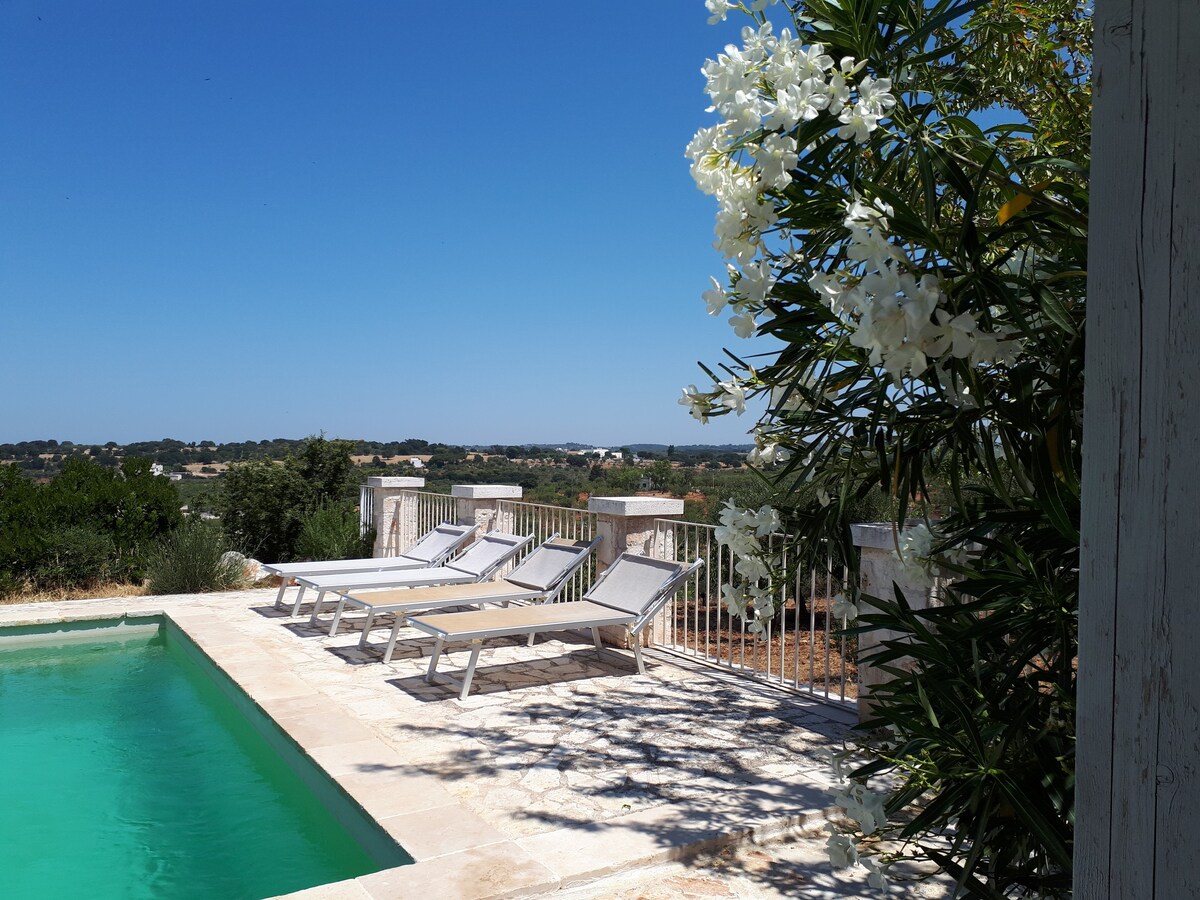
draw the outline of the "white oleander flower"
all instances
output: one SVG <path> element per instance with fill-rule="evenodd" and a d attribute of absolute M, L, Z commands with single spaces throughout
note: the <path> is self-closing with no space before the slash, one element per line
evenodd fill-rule
<path fill-rule="evenodd" d="M 886 894 L 890 889 L 890 883 L 885 873 L 886 867 L 876 862 L 876 860 L 870 857 L 863 857 L 859 861 L 862 866 L 868 871 L 868 885 Z"/>
<path fill-rule="evenodd" d="M 718 386 L 723 393 L 716 399 L 716 403 L 734 411 L 738 415 L 745 413 L 745 388 L 735 380 L 724 382 L 719 382 Z"/>
<path fill-rule="evenodd" d="M 757 306 L 764 304 L 777 279 L 769 262 L 764 259 L 752 265 L 744 266 L 735 285 L 737 291 L 745 297 L 746 301 Z"/>
<path fill-rule="evenodd" d="M 835 802 L 839 806 L 858 824 L 864 835 L 870 835 L 883 828 L 888 823 L 884 807 L 886 795 L 871 790 L 861 783 L 855 783 L 845 787 L 831 788 Z"/>
<path fill-rule="evenodd" d="M 832 598 L 831 607 L 831 611 L 835 618 L 844 619 L 847 623 L 855 621 L 858 617 L 859 613 L 858 607 L 842 593 L 838 593 Z"/>
<path fill-rule="evenodd" d="M 826 851 L 833 868 L 840 869 L 851 867 L 859 861 L 859 855 L 857 849 L 849 837 L 837 832 L 832 826 L 826 825 L 831 834 L 826 844 Z"/>
<path fill-rule="evenodd" d="M 709 276 L 712 283 L 712 288 L 703 292 L 702 297 L 706 302 L 708 314 L 714 316 L 720 314 L 729 301 L 729 296 L 719 281 L 715 277 Z"/>
<path fill-rule="evenodd" d="M 726 19 L 727 14 L 735 5 L 728 0 L 706 0 L 705 5 L 710 14 L 711 14 L 707 21 L 710 26 Z"/>
<path fill-rule="evenodd" d="M 693 383 L 682 390 L 682 397 L 677 401 L 680 405 L 688 407 L 691 415 L 702 423 L 707 423 L 710 406 L 708 397 L 698 390 Z"/>
<path fill-rule="evenodd" d="M 859 103 L 867 110 L 873 114 L 880 117 L 887 114 L 896 104 L 896 99 L 890 92 L 892 85 L 891 80 L 886 78 L 876 79 L 868 75 L 858 83 L 857 88 L 859 96 Z"/>
<path fill-rule="evenodd" d="M 839 114 L 838 119 L 843 124 L 837 131 L 838 137 L 844 140 L 852 140 L 856 143 L 861 144 L 866 143 L 872 133 L 878 126 L 879 116 L 863 103 L 860 102 L 851 106 L 845 106 Z"/>
<path fill-rule="evenodd" d="M 744 339 L 751 338 L 754 334 L 757 327 L 757 323 L 752 313 L 747 312 L 743 312 L 729 318 L 728 323 L 732 326 L 737 337 Z"/>
<path fill-rule="evenodd" d="M 785 188 L 792 182 L 791 170 L 795 167 L 798 161 L 797 145 L 794 139 L 785 135 L 769 134 L 751 151 L 758 165 L 763 187 L 778 190 Z"/>

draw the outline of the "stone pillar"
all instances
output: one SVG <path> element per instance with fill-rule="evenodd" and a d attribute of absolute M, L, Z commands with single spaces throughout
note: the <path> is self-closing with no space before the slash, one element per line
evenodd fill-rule
<path fill-rule="evenodd" d="M 852 538 L 859 551 L 859 585 L 862 595 L 891 599 L 894 595 L 893 583 L 898 585 L 909 605 L 914 609 L 922 609 L 931 605 L 931 589 L 924 581 L 916 580 L 905 571 L 896 555 L 896 537 L 893 525 L 887 522 L 851 525 Z M 858 668 L 860 687 L 858 706 L 860 721 L 864 721 L 870 714 L 870 687 L 886 680 L 886 676 L 873 667 L 862 663 L 862 658 L 876 649 L 881 642 L 900 637 L 898 633 L 888 630 L 878 630 L 858 635 Z M 860 604 L 860 609 L 870 605 L 864 598 Z"/>
<path fill-rule="evenodd" d="M 403 527 L 405 517 L 400 509 L 403 492 L 417 490 L 425 485 L 425 479 L 420 477 L 372 476 L 367 478 L 367 485 L 373 493 L 373 512 L 372 523 L 376 533 L 372 557 L 398 556 L 407 545 Z M 414 521 L 410 513 L 407 521 Z"/>
<path fill-rule="evenodd" d="M 523 494 L 522 487 L 513 485 L 452 485 L 451 494 L 456 500 L 456 521 L 460 524 L 476 524 L 480 526 L 480 534 L 484 533 L 496 527 L 497 507 L 498 500 L 520 500 Z"/>
<path fill-rule="evenodd" d="M 597 534 L 601 540 L 595 551 L 597 576 L 624 552 L 653 557 L 654 519 L 659 518 L 678 518 L 684 514 L 684 501 L 680 498 L 636 497 L 591 497 L 588 502 L 588 509 L 597 515 Z M 601 628 L 601 639 L 605 644 L 627 648 L 629 636 L 623 627 Z M 650 642 L 652 627 L 642 632 L 643 644 Z M 670 611 L 672 601 L 665 607 Z"/>

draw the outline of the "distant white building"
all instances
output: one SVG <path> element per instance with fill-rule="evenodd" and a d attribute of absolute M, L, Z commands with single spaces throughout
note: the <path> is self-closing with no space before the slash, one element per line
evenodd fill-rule
<path fill-rule="evenodd" d="M 424 462 L 418 457 L 412 457 L 409 462 L 413 469 L 420 469 L 424 467 Z"/>

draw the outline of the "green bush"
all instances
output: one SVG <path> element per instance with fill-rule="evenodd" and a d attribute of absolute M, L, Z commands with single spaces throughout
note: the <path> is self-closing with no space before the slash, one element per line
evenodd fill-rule
<path fill-rule="evenodd" d="M 311 560 L 352 559 L 370 556 L 373 534 L 370 541 L 360 534 L 360 525 L 357 511 L 351 503 L 324 503 L 303 518 L 296 546 L 297 557 Z"/>
<path fill-rule="evenodd" d="M 8 584 L 20 582 L 36 588 L 62 588 L 88 586 L 104 578 L 135 580 L 143 575 L 142 550 L 169 532 L 181 519 L 179 498 L 171 481 L 151 474 L 149 462 L 141 459 L 127 459 L 119 469 L 106 467 L 88 458 L 66 459 L 61 473 L 46 484 L 35 483 L 13 466 L 0 466 L 0 571 Z"/>
<path fill-rule="evenodd" d="M 83 587 L 109 579 L 118 555 L 115 542 L 111 534 L 86 526 L 71 526 L 46 535 L 41 546 L 40 556 L 32 568 L 32 578 L 39 587 L 50 588 Z"/>
<path fill-rule="evenodd" d="M 164 539 L 149 553 L 147 561 L 147 589 L 153 594 L 199 593 L 235 589 L 244 583 L 244 562 L 236 556 L 226 556 L 228 546 L 221 529 L 216 523 L 195 519 L 189 519 Z"/>
<path fill-rule="evenodd" d="M 225 532 L 235 549 L 266 562 L 284 562 L 298 558 L 297 542 L 304 527 L 305 517 L 326 503 L 348 500 L 353 497 L 357 479 L 351 455 L 352 442 L 313 437 L 309 439 L 298 456 L 288 455 L 281 465 L 264 459 L 231 466 L 226 473 L 220 507 Z"/>

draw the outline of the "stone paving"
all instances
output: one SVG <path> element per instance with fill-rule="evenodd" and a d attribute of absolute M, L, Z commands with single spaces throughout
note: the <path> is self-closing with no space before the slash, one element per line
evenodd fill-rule
<path fill-rule="evenodd" d="M 336 636 L 273 608 L 274 590 L 163 598 L 142 597 L 0 607 L 0 625 L 163 611 L 185 630 L 273 718 L 415 857 L 417 864 L 301 893 L 309 898 L 534 896 L 577 889 L 626 870 L 665 863 L 740 837 L 760 838 L 819 823 L 829 802 L 824 750 L 839 743 L 853 716 L 838 709 L 664 655 L 648 654 L 648 675 L 638 676 L 631 654 L 613 650 L 598 656 L 587 635 L 553 635 L 528 648 L 522 640 L 486 644 L 469 698 L 460 702 L 456 689 L 423 681 L 432 642 L 413 631 L 403 632 L 390 665 L 380 660 L 389 629 L 376 628 L 366 649 L 357 648 L 360 633 L 351 619 Z M 441 669 L 461 673 L 467 649 L 452 647 Z"/>

